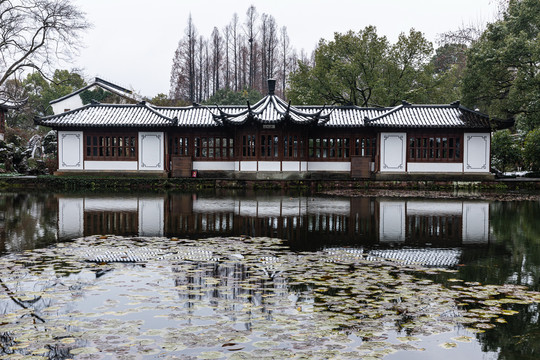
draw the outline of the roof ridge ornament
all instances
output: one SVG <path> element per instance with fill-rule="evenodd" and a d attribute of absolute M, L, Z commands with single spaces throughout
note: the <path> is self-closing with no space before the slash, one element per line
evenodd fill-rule
<path fill-rule="evenodd" d="M 459 107 L 460 105 L 460 100 L 457 100 L 451 103 L 450 102 L 450 106 Z"/>
<path fill-rule="evenodd" d="M 268 84 L 268 95 L 275 95 L 275 90 L 276 80 L 274 79 L 269 79 L 267 80 Z"/>

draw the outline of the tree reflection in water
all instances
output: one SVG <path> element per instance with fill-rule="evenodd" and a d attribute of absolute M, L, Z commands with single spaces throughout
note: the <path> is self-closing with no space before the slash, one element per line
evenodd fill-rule
<path fill-rule="evenodd" d="M 157 195 L 61 195 L 44 193 L 20 194 L 0 194 L 0 253 L 8 253 L 43 247 L 80 236 L 101 233 L 125 235 L 171 236 L 192 238 L 216 236 L 266 236 L 286 239 L 289 247 L 295 251 L 306 251 L 342 249 L 391 257 L 392 252 L 400 253 L 398 257 L 417 252 L 415 259 L 430 264 L 429 258 L 444 253 L 457 257 L 450 265 L 459 271 L 457 276 L 466 282 L 486 284 L 511 284 L 526 285 L 535 291 L 540 289 L 540 204 L 536 202 L 476 202 L 472 201 L 412 199 L 406 200 L 363 198 L 328 198 L 308 196 L 284 196 L 245 194 L 240 196 L 179 194 Z M 501 359 L 536 359 L 540 351 L 539 305 L 511 305 L 519 314 L 506 318 L 508 322 L 477 336 L 485 351 L 498 351 Z M 266 293 L 247 290 L 225 290 L 247 271 L 241 265 L 232 263 L 205 265 L 199 271 L 220 281 L 219 286 L 207 288 L 195 278 L 186 278 L 178 271 L 175 280 L 175 285 L 189 289 L 184 295 L 198 301 L 206 298 L 215 307 L 218 299 L 232 296 L 248 299 L 256 306 L 262 306 Z M 285 290 L 284 280 L 268 268 L 264 268 L 269 279 L 252 285 L 262 287 L 272 294 Z M 435 280 L 445 283 L 450 276 L 436 275 Z M 5 283 L 2 291 L 8 294 L 12 289 Z M 9 345 L 9 338 L 2 338 L 2 343 Z M 269 309 L 265 315 L 272 317 Z"/>

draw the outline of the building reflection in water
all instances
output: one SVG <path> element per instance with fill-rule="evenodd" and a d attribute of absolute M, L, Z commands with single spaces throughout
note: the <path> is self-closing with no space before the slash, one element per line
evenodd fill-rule
<path fill-rule="evenodd" d="M 370 246 L 431 247 L 440 248 L 459 247 L 470 244 L 487 244 L 489 240 L 489 202 L 450 200 L 403 200 L 360 197 L 355 198 L 299 197 L 265 196 L 229 197 L 198 196 L 190 194 L 167 194 L 169 195 L 102 197 L 91 195 L 80 197 L 59 197 L 58 226 L 60 238 L 71 238 L 96 234 L 112 234 L 128 236 L 170 236 L 194 238 L 220 236 L 265 236 L 285 239 L 293 249 L 312 250 L 335 246 Z"/>
<path fill-rule="evenodd" d="M 489 245 L 489 202 L 474 201 L 358 198 L 296 197 L 268 196 L 230 197 L 200 196 L 189 194 L 170 194 L 149 196 L 102 197 L 89 195 L 82 197 L 59 197 L 59 236 L 69 238 L 99 234 L 182 237 L 196 238 L 220 236 L 265 236 L 285 239 L 293 250 L 317 250 L 329 261 L 356 261 L 360 255 L 367 260 L 396 259 L 406 263 L 419 263 L 427 266 L 452 267 L 460 263 L 466 246 Z M 200 311 L 199 303 L 204 303 L 216 311 L 241 317 L 234 319 L 238 330 L 250 330 L 253 318 L 262 317 L 272 319 L 276 300 L 290 303 L 315 304 L 317 295 L 304 286 L 296 287 L 287 283 L 287 275 L 281 273 L 279 259 L 270 256 L 254 268 L 234 259 L 216 260 L 213 255 L 219 251 L 206 247 L 191 247 L 185 254 L 180 246 L 171 270 L 178 296 L 189 319 L 196 319 Z M 240 312 L 247 302 L 253 305 L 253 312 Z"/>

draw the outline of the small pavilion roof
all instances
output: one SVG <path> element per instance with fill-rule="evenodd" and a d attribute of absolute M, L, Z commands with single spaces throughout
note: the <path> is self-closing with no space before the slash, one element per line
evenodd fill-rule
<path fill-rule="evenodd" d="M 141 102 L 137 104 L 128 104 L 124 105 L 114 104 L 102 104 L 94 102 L 80 108 L 59 114 L 41 118 L 35 120 L 36 124 L 55 128 L 72 127 L 163 127 L 174 126 L 178 123 L 176 118 L 170 118 L 157 111 L 145 102 Z"/>
<path fill-rule="evenodd" d="M 315 124 L 324 123 L 329 120 L 329 116 L 332 110 L 325 107 L 311 108 L 303 110 L 299 108 L 291 106 L 290 102 L 287 103 L 275 95 L 275 80 L 271 79 L 268 82 L 269 94 L 252 106 L 248 102 L 247 107 L 240 111 L 227 111 L 228 109 L 217 106 L 208 109 L 212 114 L 215 121 L 222 124 L 239 125 L 246 123 L 250 119 L 266 124 L 272 124 L 284 121 L 289 121 L 299 124 Z"/>

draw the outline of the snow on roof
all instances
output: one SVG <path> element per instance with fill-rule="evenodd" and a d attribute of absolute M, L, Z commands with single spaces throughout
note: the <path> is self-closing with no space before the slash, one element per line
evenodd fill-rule
<path fill-rule="evenodd" d="M 77 109 L 59 114 L 37 119 L 36 124 L 55 128 L 70 127 L 159 127 L 176 125 L 176 119 L 168 117 L 160 113 L 146 103 L 142 102 L 134 105 L 104 104 L 94 102 Z"/>
<path fill-rule="evenodd" d="M 102 79 L 97 76 L 94 81 L 88 85 L 73 92 L 57 99 L 50 101 L 49 104 L 54 104 L 71 97 L 79 94 L 84 91 L 88 90 L 96 86 L 100 87 L 107 91 L 120 96 L 126 98 L 138 101 L 137 96 L 131 90 L 127 89 L 108 81 Z"/>

